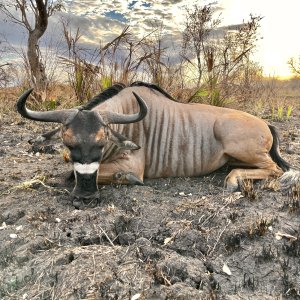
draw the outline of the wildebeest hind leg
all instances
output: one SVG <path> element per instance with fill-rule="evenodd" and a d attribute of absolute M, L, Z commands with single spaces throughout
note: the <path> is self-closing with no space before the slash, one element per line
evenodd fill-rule
<path fill-rule="evenodd" d="M 244 180 L 249 179 L 266 179 L 271 176 L 275 176 L 278 177 L 282 175 L 283 171 L 280 169 L 276 167 L 276 164 L 274 169 L 235 169 L 230 172 L 227 176 L 225 180 L 227 190 L 231 191 L 232 192 L 238 189 L 239 187 L 239 183 Z"/>

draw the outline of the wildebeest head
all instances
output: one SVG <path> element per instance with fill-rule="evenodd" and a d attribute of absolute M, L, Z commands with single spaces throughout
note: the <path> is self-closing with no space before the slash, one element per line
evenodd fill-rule
<path fill-rule="evenodd" d="M 62 137 L 64 145 L 70 150 L 70 154 L 74 165 L 75 182 L 75 186 L 72 192 L 73 200 L 73 204 L 76 208 L 85 205 L 95 205 L 99 199 L 99 195 L 97 183 L 97 176 L 104 149 L 109 140 L 112 141 L 122 148 L 135 150 L 140 147 L 120 134 L 112 130 L 108 124 L 126 124 L 136 122 L 141 120 L 147 115 L 147 106 L 141 97 L 133 93 L 139 105 L 140 109 L 139 113 L 128 115 L 105 111 L 99 112 L 87 110 L 75 109 L 68 109 L 52 111 L 33 111 L 26 108 L 26 101 L 33 89 L 28 89 L 19 99 L 17 103 L 18 112 L 24 117 L 33 120 L 48 122 L 54 122 L 63 124 L 62 129 Z"/>

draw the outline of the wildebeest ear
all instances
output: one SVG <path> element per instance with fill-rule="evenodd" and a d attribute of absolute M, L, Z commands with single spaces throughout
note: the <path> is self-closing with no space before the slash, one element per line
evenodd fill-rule
<path fill-rule="evenodd" d="M 111 129 L 110 130 L 111 134 L 110 136 L 110 140 L 113 142 L 120 148 L 128 150 L 137 150 L 142 148 L 133 142 L 129 140 L 124 136 L 117 132 Z"/>

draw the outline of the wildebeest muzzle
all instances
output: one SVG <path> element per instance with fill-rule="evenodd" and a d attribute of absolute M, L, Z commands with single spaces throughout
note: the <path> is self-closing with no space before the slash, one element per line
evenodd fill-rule
<path fill-rule="evenodd" d="M 85 207 L 95 207 L 100 199 L 97 182 L 97 177 L 99 165 L 98 161 L 90 164 L 86 164 L 74 163 L 75 186 L 71 194 L 73 198 L 73 204 L 75 208 L 81 209 Z"/>

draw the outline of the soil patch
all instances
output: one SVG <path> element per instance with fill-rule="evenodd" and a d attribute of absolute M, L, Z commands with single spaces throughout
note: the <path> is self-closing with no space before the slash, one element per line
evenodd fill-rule
<path fill-rule="evenodd" d="M 95 209 L 75 210 L 68 197 L 74 184 L 65 179 L 72 170 L 71 164 L 66 164 L 62 158 L 63 148 L 58 141 L 38 149 L 27 142 L 51 127 L 31 122 L 23 121 L 19 123 L 3 122 L 0 128 L 0 294 L 0 299 L 204 299 L 273 299 L 278 298 L 300 299 L 300 189 L 286 195 L 276 190 L 277 181 L 248 183 L 242 193 L 228 194 L 223 188 L 223 182 L 228 171 L 226 167 L 208 176 L 196 178 L 176 178 L 145 180 L 145 186 L 126 186 L 106 185 L 100 187 L 102 201 Z M 287 123 L 273 123 L 280 129 L 282 140 L 282 151 L 284 158 L 299 168 L 300 138 L 300 127 L 297 116 L 293 116 Z"/>

